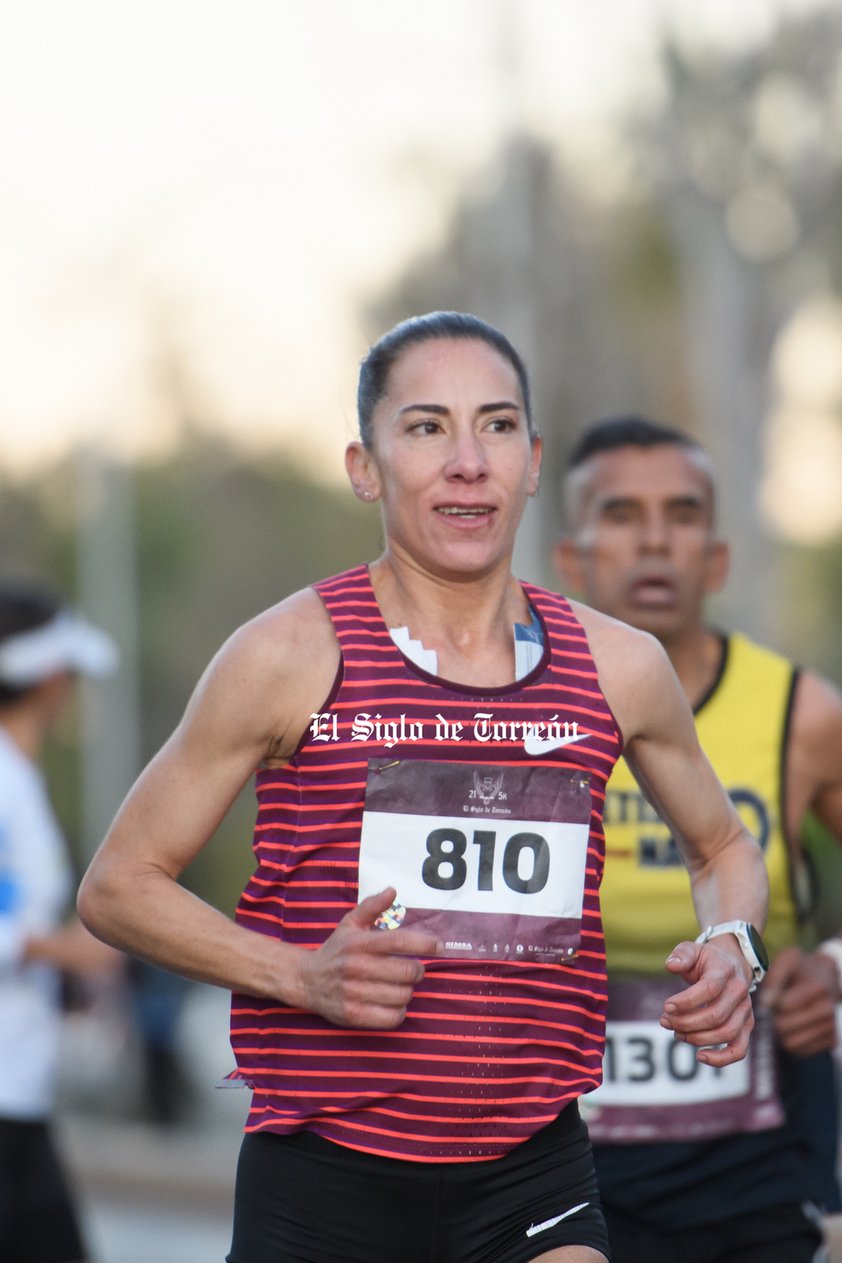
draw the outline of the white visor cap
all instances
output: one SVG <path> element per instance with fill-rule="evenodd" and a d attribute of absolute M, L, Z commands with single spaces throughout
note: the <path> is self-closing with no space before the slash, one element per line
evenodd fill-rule
<path fill-rule="evenodd" d="M 48 622 L 36 628 L 11 636 L 0 642 L 0 683 L 13 687 L 29 687 L 63 671 L 71 671 L 94 677 L 106 677 L 116 670 L 119 660 L 117 645 L 108 634 L 73 611 L 63 610 Z"/>

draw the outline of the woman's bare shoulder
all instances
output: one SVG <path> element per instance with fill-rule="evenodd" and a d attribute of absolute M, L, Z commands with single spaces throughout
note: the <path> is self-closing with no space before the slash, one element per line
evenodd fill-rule
<path fill-rule="evenodd" d="M 277 751 L 296 746 L 312 712 L 316 712 L 330 692 L 339 665 L 339 646 L 329 617 L 317 593 L 307 588 L 288 597 L 243 624 L 224 643 L 207 668 L 196 689 L 184 719 L 188 727 L 211 722 L 233 735 L 244 733 L 265 751 Z"/>
<path fill-rule="evenodd" d="M 570 605 L 585 631 L 602 690 L 627 740 L 636 732 L 647 725 L 648 711 L 664 693 L 666 685 L 671 696 L 678 684 L 665 649 L 654 636 L 572 599 Z"/>
<path fill-rule="evenodd" d="M 661 661 L 666 658 L 665 652 L 656 638 L 649 633 L 634 627 L 571 598 L 569 604 L 585 630 L 590 650 L 599 668 L 602 664 L 599 659 L 609 658 L 608 666 L 614 655 L 631 655 L 633 664 L 643 668 Z"/>
<path fill-rule="evenodd" d="M 300 669 L 316 658 L 320 653 L 337 649 L 337 642 L 331 621 L 319 596 L 312 588 L 297 591 L 256 616 L 237 629 L 222 650 L 230 654 L 258 661 L 262 666 L 284 671 L 290 668 Z"/>

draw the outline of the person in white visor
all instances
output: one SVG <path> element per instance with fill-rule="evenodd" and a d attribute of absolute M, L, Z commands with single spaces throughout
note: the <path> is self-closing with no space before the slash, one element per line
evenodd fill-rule
<path fill-rule="evenodd" d="M 26 1263 L 79 1263 L 86 1258 L 72 1197 L 53 1144 L 49 1124 L 55 1088 L 61 1015 L 60 976 L 102 974 L 118 969 L 121 957 L 89 934 L 75 916 L 66 920 L 74 885 L 65 843 L 47 795 L 39 763 L 44 741 L 72 693 L 76 676 L 107 676 L 117 667 L 118 650 L 109 636 L 66 607 L 61 597 L 42 583 L 0 580 L 0 1259 Z"/>

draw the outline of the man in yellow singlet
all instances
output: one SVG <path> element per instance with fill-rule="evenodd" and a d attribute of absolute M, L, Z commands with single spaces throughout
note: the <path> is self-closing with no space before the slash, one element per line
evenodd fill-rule
<path fill-rule="evenodd" d="M 609 968 L 609 1022 L 603 1085 L 585 1101 L 615 1263 L 682 1259 L 683 1263 L 808 1263 L 823 1257 L 814 1204 L 838 1211 L 839 1192 L 834 1169 L 836 1134 L 832 1056 L 842 968 L 842 938 L 833 938 L 809 952 L 802 949 L 808 908 L 801 830 L 808 811 L 842 840 L 842 696 L 829 682 L 737 634 L 721 634 L 705 621 L 705 601 L 728 577 L 728 547 L 716 534 L 714 472 L 700 445 L 678 431 L 635 417 L 598 422 L 583 433 L 570 456 L 564 486 L 566 529 L 556 555 L 566 585 L 592 606 L 655 636 L 663 644 L 694 712 L 700 742 L 764 854 L 770 881 L 770 908 L 765 937 L 774 964 L 754 999 L 758 1021 L 748 1061 L 713 1075 L 657 1036 L 651 1020 L 665 954 L 674 938 L 698 933 L 689 884 L 674 841 L 621 760 L 609 781 L 605 812 L 606 866 L 601 895 Z"/>

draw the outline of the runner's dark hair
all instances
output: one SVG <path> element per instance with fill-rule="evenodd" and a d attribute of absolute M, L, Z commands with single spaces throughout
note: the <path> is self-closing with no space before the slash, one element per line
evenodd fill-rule
<path fill-rule="evenodd" d="M 525 410 L 529 435 L 534 439 L 537 435 L 532 421 L 530 391 L 527 370 L 520 355 L 505 335 L 489 323 L 474 315 L 452 311 L 435 311 L 404 320 L 381 337 L 370 349 L 361 363 L 358 382 L 357 403 L 360 439 L 367 449 L 373 444 L 372 418 L 374 410 L 387 391 L 391 370 L 406 348 L 430 341 L 460 339 L 485 342 L 509 362 L 517 375 Z"/>

